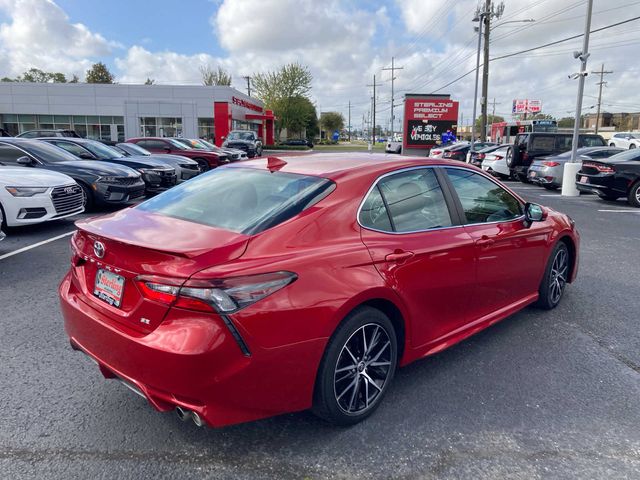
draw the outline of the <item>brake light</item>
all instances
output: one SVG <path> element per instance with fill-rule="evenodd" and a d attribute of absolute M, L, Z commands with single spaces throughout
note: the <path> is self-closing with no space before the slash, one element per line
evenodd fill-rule
<path fill-rule="evenodd" d="M 588 167 L 596 169 L 598 172 L 603 173 L 614 173 L 615 171 L 613 167 L 603 164 L 592 162 L 583 162 L 583 168 Z"/>
<path fill-rule="evenodd" d="M 555 167 L 560 165 L 560 163 L 559 162 L 551 161 L 544 161 L 543 160 L 542 165 L 549 167 Z"/>
<path fill-rule="evenodd" d="M 503 156 L 498 155 L 494 155 L 495 159 L 496 160 L 500 160 L 504 158 Z"/>
<path fill-rule="evenodd" d="M 485 158 L 485 153 L 478 153 L 477 155 L 477 159 L 482 160 Z"/>
<path fill-rule="evenodd" d="M 523 152 L 522 154 L 522 158 L 523 162 L 527 162 L 529 160 L 529 156 L 527 152 Z"/>
<path fill-rule="evenodd" d="M 274 293 L 297 279 L 297 275 L 291 272 L 281 271 L 270 273 L 212 280 L 186 280 L 149 276 L 140 276 L 136 280 L 144 297 L 150 300 L 168 305 L 191 310 L 224 313 L 233 313 L 262 299 Z"/>

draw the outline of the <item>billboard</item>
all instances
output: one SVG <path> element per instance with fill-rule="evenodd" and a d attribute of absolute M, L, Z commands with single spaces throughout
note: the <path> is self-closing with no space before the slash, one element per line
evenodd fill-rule
<path fill-rule="evenodd" d="M 542 104 L 541 100 L 519 99 L 513 99 L 512 114 L 540 113 L 542 109 Z"/>
<path fill-rule="evenodd" d="M 450 129 L 455 133 L 457 127 L 458 111 L 458 102 L 450 100 L 446 97 L 434 98 L 420 98 L 428 96 L 417 95 L 413 98 L 407 94 L 405 98 L 404 113 L 404 148 L 427 149 L 435 145 L 441 141 L 441 135 Z"/>

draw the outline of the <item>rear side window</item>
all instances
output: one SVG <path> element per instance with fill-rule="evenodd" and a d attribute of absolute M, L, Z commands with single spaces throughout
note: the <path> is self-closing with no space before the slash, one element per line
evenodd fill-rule
<path fill-rule="evenodd" d="M 557 140 L 555 136 L 544 136 L 536 135 L 532 137 L 530 146 L 530 150 L 535 151 L 553 151 Z"/>
<path fill-rule="evenodd" d="M 364 202 L 360 212 L 359 220 L 362 226 L 384 231 L 391 231 L 399 233 L 417 232 L 437 228 L 452 226 L 452 222 L 444 196 L 433 169 L 415 169 L 386 177 L 380 180 Z"/>
<path fill-rule="evenodd" d="M 556 150 L 559 151 L 564 151 L 571 150 L 572 146 L 573 138 L 573 136 L 567 136 L 561 135 L 556 138 Z"/>
<path fill-rule="evenodd" d="M 446 170 L 462 205 L 467 224 L 471 224 L 506 221 L 516 219 L 522 215 L 522 207 L 519 201 L 504 189 L 492 181 L 479 174 L 466 169 L 459 169 L 447 168 Z"/>
<path fill-rule="evenodd" d="M 157 140 L 142 140 L 137 142 L 137 145 L 141 146 L 142 148 L 149 149 L 163 149 L 168 146 L 163 141 Z"/>
<path fill-rule="evenodd" d="M 293 217 L 329 194 L 334 188 L 333 182 L 324 178 L 279 172 L 272 172 L 247 168 L 219 168 L 175 187 L 137 206 L 141 210 L 249 235 L 258 233 L 285 221 Z"/>
<path fill-rule="evenodd" d="M 581 146 L 588 147 L 592 147 L 605 146 L 603 139 L 597 136 L 586 136 L 584 137 L 580 137 L 580 142 Z"/>

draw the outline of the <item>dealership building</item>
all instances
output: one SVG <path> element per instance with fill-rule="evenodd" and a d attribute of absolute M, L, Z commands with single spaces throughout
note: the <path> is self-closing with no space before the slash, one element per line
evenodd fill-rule
<path fill-rule="evenodd" d="M 244 129 L 256 131 L 265 144 L 274 144 L 274 114 L 269 110 L 265 110 L 262 102 L 228 86 L 141 85 L 71 83 L 42 83 L 0 82 L 0 126 L 12 135 L 35 129 L 72 129 L 83 137 L 113 141 L 123 141 L 128 138 L 142 136 L 179 136 L 189 138 L 214 138 L 218 146 L 230 130 Z"/>

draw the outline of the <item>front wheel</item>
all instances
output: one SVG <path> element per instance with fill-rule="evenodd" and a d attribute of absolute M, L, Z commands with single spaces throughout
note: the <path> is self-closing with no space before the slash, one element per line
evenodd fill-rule
<path fill-rule="evenodd" d="M 628 195 L 628 201 L 631 206 L 638 208 L 640 208 L 640 181 L 637 181 L 631 188 Z"/>
<path fill-rule="evenodd" d="M 261 145 L 259 145 L 256 150 L 256 154 L 257 156 L 261 156 L 262 155 L 263 149 Z"/>
<path fill-rule="evenodd" d="M 549 258 L 543 279 L 539 288 L 539 298 L 536 304 L 540 308 L 548 310 L 555 308 L 559 304 L 565 289 L 569 273 L 570 258 L 567 246 L 564 242 L 560 241 L 555 246 Z"/>
<path fill-rule="evenodd" d="M 338 425 L 351 425 L 359 422 L 367 417 L 378 407 L 394 376 L 397 363 L 397 340 L 393 325 L 387 316 L 379 310 L 369 307 L 361 307 L 351 313 L 338 328 L 329 342 L 317 376 L 314 397 L 313 412 L 321 418 Z"/>
<path fill-rule="evenodd" d="M 87 212 L 91 211 L 94 207 L 95 203 L 93 193 L 89 187 L 82 183 L 78 183 L 82 189 L 83 197 L 83 201 L 84 211 Z"/>
<path fill-rule="evenodd" d="M 200 158 L 194 158 L 193 160 L 197 162 L 201 173 L 208 172 L 206 171 L 210 170 L 210 166 L 208 162 L 204 159 Z"/>
<path fill-rule="evenodd" d="M 636 147 L 636 145 L 634 144 L 630 144 L 629 149 L 635 149 Z"/>

